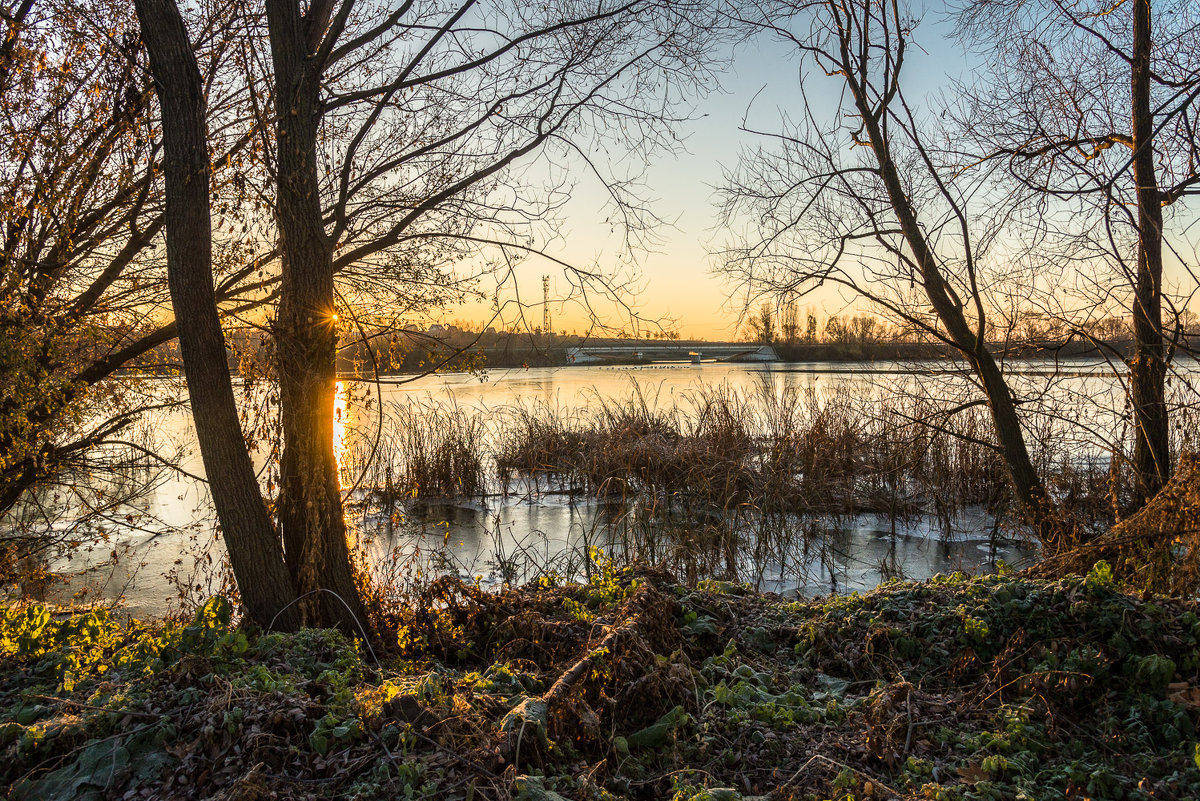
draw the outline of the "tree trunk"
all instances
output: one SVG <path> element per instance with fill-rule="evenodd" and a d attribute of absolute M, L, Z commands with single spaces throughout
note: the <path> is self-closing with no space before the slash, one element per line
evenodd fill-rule
<path fill-rule="evenodd" d="M 1069 545 L 1069 535 L 1030 457 L 1021 427 L 1015 401 L 999 367 L 987 346 L 982 331 L 973 331 L 960 304 L 950 293 L 932 250 L 920 226 L 916 212 L 904 190 L 898 169 L 891 155 L 889 141 L 865 91 L 850 78 L 854 73 L 852 65 L 844 64 L 856 106 L 862 117 L 864 129 L 873 151 L 891 206 L 921 274 L 922 286 L 931 305 L 955 345 L 965 356 L 984 388 L 996 435 L 1009 475 L 1014 494 L 1021 507 L 1027 523 L 1033 528 L 1046 550 L 1053 553 Z"/>
<path fill-rule="evenodd" d="M 337 627 L 351 632 L 366 631 L 367 620 L 354 577 L 346 535 L 333 440 L 337 330 L 332 247 L 324 229 L 317 164 L 320 74 L 309 54 L 310 20 L 301 14 L 295 0 L 267 0 L 268 23 L 275 82 L 277 150 L 277 216 L 282 264 L 279 309 L 274 323 L 284 443 L 278 508 L 289 570 L 301 594 L 314 593 L 304 604 L 307 623 Z"/>
<path fill-rule="evenodd" d="M 1135 350 L 1130 363 L 1130 395 L 1134 424 L 1133 466 L 1135 474 L 1133 508 L 1139 508 L 1163 487 L 1170 475 L 1169 424 L 1165 395 L 1166 361 L 1161 315 L 1162 245 L 1163 216 L 1154 158 L 1154 122 L 1151 93 L 1151 0 L 1135 0 L 1133 8 L 1133 55 L 1131 67 L 1132 99 L 1133 169 L 1136 188 L 1139 239 L 1133 313 Z"/>
<path fill-rule="evenodd" d="M 178 325 L 180 347 L 203 464 L 240 592 L 250 618 L 264 627 L 295 628 L 301 623 L 295 589 L 285 565 L 279 540 L 265 506 L 243 436 L 229 372 L 223 334 L 215 299 L 211 261 L 210 170 L 207 142 L 205 101 L 198 67 L 181 17 L 173 0 L 136 0 L 135 4 L 150 59 L 161 110 L 165 159 L 167 268 L 170 293 Z"/>

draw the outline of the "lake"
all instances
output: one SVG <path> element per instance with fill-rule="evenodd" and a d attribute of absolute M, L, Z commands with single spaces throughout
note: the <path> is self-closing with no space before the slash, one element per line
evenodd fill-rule
<path fill-rule="evenodd" d="M 867 398 L 914 392 L 946 406 L 973 397 L 970 377 L 944 363 L 878 363 L 677 364 L 516 369 L 341 384 L 336 437 L 343 456 L 354 443 L 387 441 L 398 407 L 457 408 L 479 415 L 488 437 L 494 437 L 508 408 L 539 403 L 568 413 L 640 392 L 652 405 L 688 407 L 699 391 L 720 387 L 747 395 L 790 391 L 825 396 L 841 392 Z M 433 502 L 386 520 L 362 504 L 349 505 L 348 520 L 366 544 L 380 575 L 399 581 L 420 571 L 449 570 L 491 586 L 541 570 L 577 573 L 591 547 L 612 553 L 622 514 L 612 503 L 585 495 L 519 490 L 441 504 Z M 950 525 L 924 516 L 897 522 L 869 514 L 840 519 L 790 556 L 737 565 L 739 576 L 769 590 L 807 594 L 867 589 L 890 577 L 922 578 L 950 570 L 991 571 L 1001 560 L 1018 568 L 1036 559 L 1036 549 L 1012 531 L 996 531 L 995 521 L 983 509 L 966 509 Z M 107 543 L 50 566 L 72 577 L 69 589 L 89 587 L 93 597 L 124 597 L 133 613 L 164 611 L 182 586 L 196 596 L 213 591 L 223 547 L 213 539 L 214 516 L 204 483 L 174 472 L 152 489 L 138 509 L 109 517 Z M 1034 417 L 1037 436 L 1051 440 L 1079 459 L 1107 458 L 1106 437 L 1118 432 L 1125 396 L 1116 370 L 1099 360 L 1078 359 L 1069 361 L 1029 360 L 1012 365 L 1013 382 Z M 159 444 L 183 448 L 182 469 L 193 474 L 203 473 L 187 411 L 178 409 L 157 414 L 151 425 Z M 1172 392 L 1181 404 L 1195 401 L 1190 379 L 1198 374 L 1193 361 L 1173 379 Z"/>

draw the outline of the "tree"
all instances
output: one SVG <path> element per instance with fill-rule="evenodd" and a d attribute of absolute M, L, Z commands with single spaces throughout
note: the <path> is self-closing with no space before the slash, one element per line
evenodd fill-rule
<path fill-rule="evenodd" d="M 1062 3 L 1055 0 L 990 0 L 963 4 L 959 17 L 961 33 L 974 45 L 986 44 L 992 56 L 986 84 L 965 89 L 957 115 L 965 136 L 978 147 L 977 156 L 998 160 L 1016 187 L 1012 202 L 1028 208 L 1026 236 L 1047 262 L 1071 262 L 1090 272 L 1111 265 L 1128 290 L 1128 308 L 1133 320 L 1134 353 L 1128 360 L 1128 387 L 1134 434 L 1131 460 L 1135 481 L 1132 509 L 1141 505 L 1164 485 L 1171 472 L 1169 412 L 1165 384 L 1174 343 L 1179 342 L 1181 302 L 1171 297 L 1164 286 L 1164 249 L 1169 253 L 1165 212 L 1177 211 L 1200 185 L 1200 147 L 1194 129 L 1200 109 L 1200 30 L 1188 3 L 1131 0 L 1115 3 Z M 1102 272 L 1084 283 L 1095 287 L 1089 300 L 1103 314 L 1113 289 Z M 1164 325 L 1164 305 L 1176 322 Z M 1186 263 L 1187 256 L 1176 249 L 1173 256 Z"/>
<path fill-rule="evenodd" d="M 728 180 L 723 209 L 725 222 L 758 221 L 754 238 L 725 251 L 725 273 L 762 291 L 802 295 L 825 283 L 845 287 L 954 348 L 971 367 L 980 396 L 947 413 L 986 402 L 992 418 L 996 448 L 1004 458 L 1013 491 L 1026 519 L 1050 552 L 1069 545 L 1070 534 L 1048 494 L 1027 448 L 1015 397 L 989 344 L 990 313 L 984 260 L 990 232 L 975 229 L 969 204 L 980 184 L 964 185 L 967 179 L 954 165 L 941 164 L 903 91 L 901 77 L 915 22 L 895 1 L 833 0 L 796 3 L 755 3 L 740 16 L 741 22 L 790 44 L 812 69 L 804 77 L 831 76 L 842 99 L 829 120 L 821 122 L 812 103 L 806 102 L 796 128 L 769 135 L 776 148 L 748 152 Z"/>
<path fill-rule="evenodd" d="M 281 254 L 280 302 L 274 324 L 284 444 L 278 510 L 289 567 L 301 595 L 330 588 L 342 598 L 323 597 L 317 620 L 348 625 L 348 613 L 361 618 L 347 548 L 332 433 L 337 310 L 334 277 L 379 256 L 393 260 L 410 251 L 412 244 L 501 241 L 513 246 L 512 202 L 494 205 L 493 192 L 515 188 L 498 183 L 503 174 L 524 157 L 557 143 L 586 158 L 572 142 L 572 126 L 610 122 L 629 126 L 652 141 L 669 116 L 646 100 L 668 102 L 662 81 L 690 63 L 699 26 L 689 17 L 702 7 L 684 2 L 562 3 L 540 8 L 522 4 L 462 2 L 416 8 L 409 4 L 378 20 L 352 0 L 317 2 L 303 11 L 297 0 L 267 0 L 275 121 L 275 207 Z M 536 217 L 547 211 L 545 201 L 522 201 L 516 212 Z M 625 214 L 638 213 L 619 184 L 608 184 Z M 332 149 L 327 168 L 332 180 L 323 179 L 319 164 Z"/>
<path fill-rule="evenodd" d="M 848 344 L 852 338 L 849 329 L 840 316 L 841 315 L 831 315 L 827 318 L 824 330 L 824 341 L 829 343 L 840 344 Z"/>
<path fill-rule="evenodd" d="M 47 524 L 64 511 L 76 522 L 88 512 L 116 514 L 120 500 L 104 490 L 107 483 L 124 483 L 143 458 L 163 458 L 132 432 L 143 413 L 170 403 L 171 390 L 158 381 L 141 388 L 135 378 L 142 371 L 161 374 L 163 365 L 146 364 L 148 355 L 175 339 L 176 326 L 169 309 L 160 248 L 163 227 L 162 150 L 155 138 L 149 79 L 140 65 L 138 24 L 128 4 L 102 1 L 81 6 L 67 0 L 26 0 L 4 8 L 0 49 L 0 225 L 5 245 L 0 251 L 0 381 L 7 389 L 0 403 L 0 511 L 8 531 L 31 515 L 33 537 L 8 544 L 9 557 L 45 548 Z M 230 252 L 217 294 L 223 314 L 244 311 L 263 301 L 252 257 L 242 263 Z M 213 141 L 214 192 L 224 192 L 250 140 L 242 132 Z M 220 23 L 198 49 L 207 86 L 212 84 L 225 43 Z M 209 113 L 229 115 L 224 97 Z"/>
<path fill-rule="evenodd" d="M 103 411 L 101 393 L 88 394 L 120 351 L 133 346 L 142 330 L 128 306 L 113 302 L 133 253 L 157 231 L 151 218 L 156 199 L 141 190 L 142 163 L 154 157 L 142 136 L 147 121 L 140 108 L 142 93 L 120 49 L 121 13 L 109 14 L 117 39 L 89 49 L 90 29 L 80 15 L 63 4 L 22 2 L 3 15 L 4 32 L 0 52 L 0 146 L 2 150 L 0 225 L 5 242 L 0 252 L 0 336 L 5 354 L 0 367 L 5 393 L 0 405 L 0 513 L 10 512 L 30 486 L 57 474 L 120 429 L 120 409 L 104 424 L 73 438 L 66 431 L 90 410 Z M 121 323 L 132 336 L 121 336 Z"/>
<path fill-rule="evenodd" d="M 168 283 L 176 318 L 190 401 L 204 467 L 235 575 L 252 579 L 238 582 L 241 596 L 251 618 L 266 626 L 296 627 L 300 621 L 295 588 L 286 569 L 281 548 L 258 486 L 256 474 L 245 446 L 232 385 L 213 282 L 210 172 L 204 91 L 200 73 L 184 23 L 173 0 L 136 0 L 135 4 L 156 85 L 161 110 L 166 200 L 165 215 Z"/>
<path fill-rule="evenodd" d="M 236 62 L 244 71 L 246 110 L 261 159 L 239 183 L 256 186 L 233 203 L 255 212 L 264 198 L 268 215 L 255 223 L 278 233 L 278 304 L 272 326 L 282 426 L 280 489 L 276 509 L 285 562 L 304 623 L 363 630 L 365 611 L 346 536 L 332 432 L 339 329 L 358 307 L 377 307 L 410 290 L 411 263 L 444 263 L 492 245 L 509 262 L 513 254 L 536 251 L 529 225 L 557 206 L 557 195 L 524 194 L 509 172 L 525 158 L 554 146 L 598 170 L 576 136 L 618 134 L 641 148 L 667 142 L 677 74 L 689 77 L 698 63 L 693 49 L 709 26 L 690 17 L 701 5 L 645 2 L 556 4 L 552 7 L 502 3 L 404 4 L 385 16 L 353 0 L 312 3 L 306 10 L 292 0 L 268 0 L 265 21 L 246 15 Z M 630 229 L 650 221 L 620 179 L 605 183 Z M 210 428 L 201 442 L 220 440 L 220 418 L 196 416 L 197 427 Z M 185 360 L 209 359 L 216 351 L 210 340 L 208 350 L 185 350 Z M 240 585 L 262 579 L 233 565 Z M 184 275 L 199 277 L 203 266 L 194 263 Z M 264 48 L 269 54 L 270 70 L 262 70 Z M 261 609 L 250 612 L 267 624 Z"/>
<path fill-rule="evenodd" d="M 754 341 L 766 344 L 772 344 L 776 339 L 776 333 L 774 309 L 770 302 L 763 302 L 757 313 L 752 316 L 748 323 Z"/>
<path fill-rule="evenodd" d="M 784 305 L 782 310 L 780 328 L 780 334 L 784 342 L 790 344 L 794 344 L 800 340 L 801 332 L 798 302 L 793 301 Z"/>

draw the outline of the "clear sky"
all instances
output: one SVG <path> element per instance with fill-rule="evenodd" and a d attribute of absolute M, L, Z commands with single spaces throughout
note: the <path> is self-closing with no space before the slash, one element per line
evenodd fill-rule
<path fill-rule="evenodd" d="M 753 129 L 778 131 L 781 115 L 797 111 L 801 66 L 791 49 L 766 35 L 740 47 L 734 54 L 730 68 L 720 77 L 721 88 L 698 101 L 695 119 L 681 130 L 686 152 L 658 157 L 646 174 L 646 195 L 652 199 L 658 216 L 675 224 L 660 230 L 661 242 L 654 251 L 638 253 L 635 267 L 639 275 L 636 310 L 645 318 L 661 320 L 687 338 L 728 338 L 738 333 L 742 294 L 712 274 L 716 262 L 711 254 L 728 239 L 727 233 L 716 228 L 715 190 L 722 182 L 723 170 L 736 166 L 739 152 L 757 139 L 739 130 L 745 119 Z M 950 35 L 952 25 L 941 0 L 929 0 L 907 55 L 905 89 L 909 101 L 920 107 L 925 99 L 951 88 L 954 79 L 965 79 L 983 61 Z M 565 238 L 550 249 L 553 255 L 580 266 L 616 272 L 621 270 L 620 238 L 611 235 L 602 206 L 602 188 L 582 177 L 566 210 Z M 552 298 L 565 293 L 569 285 L 560 268 L 532 261 L 519 272 L 522 298 L 527 302 L 541 300 L 541 275 L 551 275 Z M 803 77 L 805 92 L 819 110 L 833 111 L 840 87 L 837 80 L 807 69 Z M 555 330 L 582 331 L 588 327 L 586 315 L 578 308 L 551 305 Z M 831 290 L 802 300 L 820 314 L 839 313 L 854 301 Z M 1195 286 L 1175 262 L 1169 284 Z M 531 318 L 540 322 L 540 307 L 528 310 Z M 1179 241 L 1191 255 L 1196 242 Z M 1185 239 L 1192 240 L 1200 226 L 1193 226 Z M 607 320 L 619 324 L 623 318 L 613 313 Z"/>
<path fill-rule="evenodd" d="M 646 192 L 659 218 L 675 223 L 658 231 L 661 242 L 653 251 L 637 253 L 634 268 L 639 274 L 636 311 L 645 318 L 660 320 L 686 338 L 728 339 L 738 332 L 741 301 L 737 289 L 713 275 L 714 259 L 709 252 L 720 247 L 727 235 L 716 227 L 715 188 L 722 184 L 722 170 L 734 167 L 740 150 L 756 139 L 740 130 L 744 120 L 760 130 L 777 130 L 781 114 L 797 101 L 801 65 L 789 48 L 765 36 L 737 49 L 730 68 L 720 77 L 721 89 L 699 100 L 695 119 L 682 129 L 686 152 L 658 157 L 646 174 Z M 613 272 L 620 270 L 621 244 L 606 222 L 602 187 L 580 176 L 573 199 L 566 208 L 565 238 L 550 249 L 553 255 L 571 263 Z M 961 77 L 969 64 L 958 43 L 947 38 L 949 27 L 940 11 L 925 14 L 915 38 L 923 52 L 909 52 L 907 91 L 914 97 L 943 88 L 951 77 Z M 532 260 L 519 271 L 520 293 L 525 303 L 541 299 L 541 276 L 550 274 L 552 298 L 566 294 L 569 285 L 560 268 Z M 582 331 L 588 327 L 587 316 L 580 307 L 551 303 L 555 330 Z M 820 74 L 805 76 L 807 94 L 818 105 L 825 99 L 830 109 L 836 101 L 837 82 Z M 850 300 L 831 291 L 806 301 L 823 312 L 835 313 L 845 308 Z M 540 307 L 527 312 L 535 322 L 540 321 Z M 467 318 L 478 317 L 481 309 L 460 315 Z M 618 325 L 622 317 L 614 312 L 609 320 Z"/>

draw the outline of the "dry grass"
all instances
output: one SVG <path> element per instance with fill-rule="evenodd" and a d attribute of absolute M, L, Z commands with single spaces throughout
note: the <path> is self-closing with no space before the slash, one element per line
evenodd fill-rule
<path fill-rule="evenodd" d="M 1000 506 L 1008 494 L 1002 461 L 988 443 L 989 422 L 977 408 L 942 421 L 930 403 L 907 398 L 884 403 L 839 391 L 827 396 L 808 391 L 762 389 L 750 396 L 722 387 L 695 391 L 682 402 L 658 409 L 641 393 L 599 405 L 593 412 L 573 416 L 542 404 L 515 409 L 500 436 L 495 459 L 504 480 L 516 475 L 552 475 L 597 495 L 652 496 L 664 507 L 703 505 L 718 510 L 749 508 L 766 513 L 854 514 L 872 512 L 899 517 L 920 511 L 951 516 L 969 505 Z"/>
<path fill-rule="evenodd" d="M 378 438 L 355 442 L 350 448 L 343 469 L 344 476 L 369 492 L 376 500 L 389 507 L 410 499 L 451 499 L 480 496 L 488 491 L 487 454 L 484 422 L 479 415 L 452 404 L 429 403 L 425 404 L 396 404 L 391 407 L 384 434 Z"/>
<path fill-rule="evenodd" d="M 857 515 L 876 515 L 897 534 L 905 525 L 929 520 L 946 540 L 977 521 L 980 509 L 991 515 L 990 536 L 1020 532 L 1002 460 L 991 443 L 991 423 L 985 406 L 971 406 L 948 416 L 944 401 L 907 395 L 779 388 L 765 384 L 748 392 L 713 386 L 664 399 L 637 387 L 624 398 L 599 399 L 577 410 L 537 402 L 480 412 L 445 402 L 428 402 L 393 408 L 378 448 L 357 450 L 368 509 L 395 520 L 395 511 L 429 503 L 501 495 L 567 494 L 591 504 L 579 542 L 551 558 L 539 549 L 504 551 L 503 536 L 496 532 L 492 567 L 508 579 L 527 579 L 546 574 L 577 575 L 592 547 L 599 547 L 621 563 L 652 562 L 688 583 L 713 577 L 761 582 L 764 569 L 783 576 L 842 558 L 836 536 Z M 1028 440 L 1056 495 L 1081 526 L 1099 530 L 1112 524 L 1115 486 L 1122 480 L 1103 455 L 1079 456 L 1071 442 L 1031 429 Z"/>

